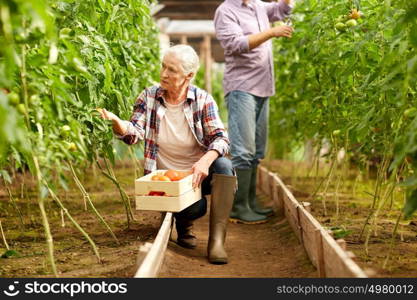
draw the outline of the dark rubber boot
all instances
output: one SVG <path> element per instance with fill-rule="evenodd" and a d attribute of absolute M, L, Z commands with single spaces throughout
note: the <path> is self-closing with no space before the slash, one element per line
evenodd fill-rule
<path fill-rule="evenodd" d="M 182 219 L 177 218 L 176 221 L 176 228 L 178 237 L 177 238 L 177 244 L 185 248 L 192 249 L 196 248 L 197 244 L 197 240 L 194 234 L 192 233 L 193 221 Z"/>
<path fill-rule="evenodd" d="M 219 174 L 213 174 L 211 199 L 210 218 L 210 225 L 208 247 L 208 259 L 211 264 L 226 264 L 228 261 L 227 254 L 224 247 L 225 242 L 228 219 L 233 203 L 236 190 L 236 177 L 234 176 Z"/>
<path fill-rule="evenodd" d="M 268 216 L 272 216 L 274 213 L 273 209 L 269 207 L 264 208 L 260 207 L 260 206 L 256 198 L 256 194 L 257 174 L 257 166 L 252 168 L 252 172 L 250 184 L 249 196 L 249 205 L 252 210 L 257 213 L 263 215 Z"/>
<path fill-rule="evenodd" d="M 230 214 L 230 220 L 232 223 L 255 224 L 259 224 L 267 222 L 267 216 L 263 215 L 257 213 L 252 210 L 249 205 L 249 194 L 251 177 L 252 173 L 252 169 L 236 169 L 237 179 L 238 183 L 238 187 L 233 204 L 232 210 Z"/>

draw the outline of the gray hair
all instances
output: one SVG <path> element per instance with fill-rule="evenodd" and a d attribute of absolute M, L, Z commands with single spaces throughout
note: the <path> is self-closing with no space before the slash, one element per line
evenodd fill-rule
<path fill-rule="evenodd" d="M 164 54 L 164 57 L 169 54 L 173 54 L 176 57 L 181 61 L 181 65 L 184 71 L 184 74 L 187 75 L 190 73 L 194 74 L 193 78 L 195 76 L 199 68 L 199 58 L 197 54 L 194 49 L 190 46 L 188 45 L 180 44 L 171 47 L 166 50 Z"/>

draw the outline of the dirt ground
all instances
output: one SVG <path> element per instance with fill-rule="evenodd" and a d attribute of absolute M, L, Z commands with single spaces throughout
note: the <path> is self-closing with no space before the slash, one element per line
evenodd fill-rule
<path fill-rule="evenodd" d="M 132 277 L 136 269 L 136 258 L 140 244 L 153 239 L 157 232 L 160 220 L 160 213 L 154 212 L 134 211 L 136 221 L 127 229 L 126 214 L 119 194 L 113 183 L 101 175 L 97 176 L 89 171 L 84 177 L 82 181 L 85 185 L 95 206 L 114 232 L 119 241 L 119 245 L 99 221 L 91 210 L 85 211 L 83 199 L 76 186 L 71 185 L 68 192 L 61 191 L 59 195 L 64 204 L 74 218 L 87 232 L 97 245 L 102 260 L 100 264 L 89 243 L 66 217 L 64 220 L 65 224 L 63 228 L 60 210 L 55 203 L 48 200 L 46 206 L 48 216 L 54 241 L 54 251 L 57 268 L 60 277 Z M 17 251 L 18 257 L 0 258 L 0 277 L 53 277 L 46 255 L 46 247 L 43 229 L 38 206 L 32 184 L 28 178 L 23 178 L 25 186 L 29 188 L 22 196 L 18 185 L 14 186 L 13 192 L 16 203 L 22 213 L 24 225 L 20 225 L 17 210 L 13 207 L 2 186 L 0 196 L 0 216 L 7 241 L 11 249 Z M 132 200 L 134 188 L 134 170 L 129 168 L 121 166 L 114 169 L 117 177 Z M 0 239 L 0 256 L 7 250 Z"/>
<path fill-rule="evenodd" d="M 103 176 L 88 170 L 82 179 L 97 209 L 108 223 L 119 240 L 118 245 L 105 228 L 97 220 L 96 216 L 89 210 L 85 211 L 82 195 L 73 184 L 67 192 L 62 191 L 58 194 L 66 207 L 74 218 L 88 233 L 97 245 L 102 259 L 100 264 L 89 243 L 65 217 L 63 227 L 60 209 L 48 199 L 46 207 L 54 241 L 54 253 L 57 267 L 60 277 L 133 277 L 137 267 L 138 249 L 146 242 L 152 242 L 159 228 L 161 214 L 157 212 L 134 211 L 136 221 L 127 229 L 125 211 L 118 192 L 114 185 Z M 191 250 L 180 248 L 173 240 L 169 243 L 166 260 L 161 276 L 166 277 L 316 277 L 316 271 L 309 261 L 302 247 L 285 221 L 273 217 L 268 223 L 257 226 L 229 224 L 229 228 L 226 247 L 230 258 L 229 264 L 221 266 L 212 265 L 207 262 L 206 253 L 208 230 L 208 214 L 196 223 L 196 231 L 199 241 L 197 249 Z M 53 277 L 46 255 L 47 251 L 42 224 L 34 190 L 29 178 L 21 176 L 12 189 L 16 204 L 23 216 L 23 225 L 20 224 L 18 212 L 10 200 L 3 186 L 0 186 L 0 216 L 7 241 L 11 249 L 17 252 L 17 256 L 6 258 L 0 258 L 0 277 Z M 134 184 L 134 170 L 126 166 L 115 167 L 117 177 L 133 202 Z M 0 256 L 7 251 L 1 239 L 0 244 Z"/>
<path fill-rule="evenodd" d="M 268 223 L 256 225 L 228 224 L 226 247 L 229 259 L 228 265 L 213 265 L 207 262 L 207 246 L 209 222 L 209 213 L 195 222 L 194 231 L 198 239 L 197 249 L 186 249 L 179 246 L 175 243 L 176 235 L 172 235 L 168 247 L 164 265 L 159 277 L 213 277 L 220 278 L 229 277 L 242 278 L 266 277 L 277 278 L 316 277 L 317 272 L 310 262 L 303 248 L 298 241 L 286 219 L 281 219 L 273 216 Z M 268 204 L 267 199 L 262 197 L 263 203 Z"/>
<path fill-rule="evenodd" d="M 137 258 L 139 247 L 146 242 L 152 242 L 160 225 L 160 212 L 134 211 L 136 221 L 127 228 L 124 208 L 117 190 L 107 178 L 89 171 L 81 178 L 98 210 L 109 224 L 119 240 L 117 244 L 91 211 L 85 211 L 82 195 L 75 186 L 71 184 L 68 192 L 60 191 L 59 196 L 72 215 L 90 235 L 97 245 L 102 259 L 99 263 L 90 245 L 68 219 L 64 218 L 66 226 L 62 226 L 61 213 L 56 204 L 48 200 L 46 206 L 54 240 L 54 253 L 60 277 L 132 277 L 137 269 Z M 399 202 L 381 210 L 374 226 L 366 226 L 365 234 L 359 238 L 365 219 L 369 213 L 371 200 L 367 193 L 372 193 L 371 183 L 360 183 L 353 188 L 351 174 L 342 184 L 335 198 L 335 184 L 331 183 L 325 196 L 327 215 L 323 214 L 323 194 L 312 195 L 320 179 L 306 176 L 299 165 L 286 162 L 274 162 L 267 165 L 272 171 L 277 171 L 294 192 L 297 200 L 311 202 L 312 213 L 323 225 L 346 240 L 348 250 L 355 252 L 357 262 L 363 269 L 372 268 L 375 272 L 374 277 L 417 277 L 417 219 L 401 220 L 397 234 L 392 245 L 392 232 L 401 206 Z M 160 276 L 168 277 L 316 277 L 315 270 L 286 222 L 275 217 L 265 224 L 253 226 L 229 224 L 226 246 L 229 256 L 229 264 L 221 266 L 212 265 L 207 262 L 206 255 L 208 232 L 208 214 L 196 222 L 195 230 L 199 243 L 195 250 L 181 248 L 173 241 L 169 242 L 166 261 Z M 21 176 L 12 189 L 15 201 L 23 217 L 23 226 L 20 221 L 18 212 L 10 200 L 4 187 L 0 186 L 0 217 L 7 241 L 11 249 L 17 252 L 17 256 L 0 259 L 0 277 L 51 277 L 52 273 L 47 259 L 44 233 L 33 185 L 27 177 Z M 131 167 L 119 166 L 115 169 L 117 178 L 133 200 L 134 174 Z M 1 238 L 0 243 L 0 256 L 7 251 Z M 364 241 L 369 231 L 369 243 L 367 253 Z M 338 201 L 339 215 L 335 214 Z M 261 199 L 268 204 L 268 198 Z"/>
<path fill-rule="evenodd" d="M 415 214 L 410 220 L 400 220 L 397 234 L 392 240 L 394 227 L 403 205 L 403 199 L 397 197 L 382 206 L 375 220 L 371 217 L 367 223 L 363 235 L 361 235 L 366 219 L 371 212 L 372 196 L 374 189 L 374 180 L 361 178 L 354 183 L 359 175 L 357 171 L 351 169 L 342 181 L 336 194 L 336 180 L 332 180 L 324 196 L 322 186 L 314 197 L 313 196 L 322 177 L 314 177 L 314 172 L 310 172 L 309 176 L 305 165 L 286 161 L 272 161 L 265 165 L 270 170 L 278 173 L 293 192 L 298 201 L 310 202 L 312 214 L 326 228 L 333 231 L 335 238 L 339 237 L 344 239 L 347 243 L 347 250 L 352 251 L 356 256 L 355 260 L 363 270 L 370 269 L 374 271 L 373 277 L 417 277 L 417 218 Z M 368 235 L 369 240 L 367 251 L 365 244 Z M 325 202 L 327 214 L 325 214 L 323 202 Z M 337 215 L 337 206 L 340 211 Z"/>

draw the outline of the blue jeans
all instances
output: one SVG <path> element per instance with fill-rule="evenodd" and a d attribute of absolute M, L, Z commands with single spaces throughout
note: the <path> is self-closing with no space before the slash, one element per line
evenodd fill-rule
<path fill-rule="evenodd" d="M 265 151 L 268 134 L 269 99 L 269 97 L 258 97 L 248 93 L 240 91 L 232 91 L 226 95 L 226 100 L 228 112 L 228 131 L 231 144 L 230 155 L 231 153 L 233 167 L 237 169 L 249 169 L 258 165 L 260 159 L 265 158 Z"/>
<path fill-rule="evenodd" d="M 218 157 L 212 164 L 209 169 L 209 175 L 203 180 L 201 188 L 202 190 L 202 199 L 201 199 L 185 209 L 177 213 L 174 213 L 175 218 L 190 220 L 194 220 L 199 218 L 205 215 L 207 211 L 207 200 L 205 196 L 211 194 L 211 182 L 213 174 L 234 175 L 232 164 L 230 160 L 224 157 Z"/>

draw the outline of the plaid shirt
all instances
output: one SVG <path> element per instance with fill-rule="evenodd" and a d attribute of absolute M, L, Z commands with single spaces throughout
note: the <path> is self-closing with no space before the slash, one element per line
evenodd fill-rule
<path fill-rule="evenodd" d="M 124 120 L 128 130 L 124 136 L 116 136 L 127 144 L 135 144 L 140 140 L 144 140 L 144 173 L 148 174 L 157 168 L 156 164 L 156 160 L 158 153 L 158 135 L 160 123 L 166 111 L 164 95 L 166 91 L 159 86 L 153 86 L 144 90 L 138 97 L 134 106 L 133 114 L 130 121 Z M 206 151 L 215 150 L 223 157 L 229 150 L 229 140 L 223 124 L 218 114 L 218 107 L 212 96 L 205 91 L 197 87 L 190 85 L 187 94 L 187 99 L 184 103 L 184 112 L 190 128 L 199 145 Z"/>

